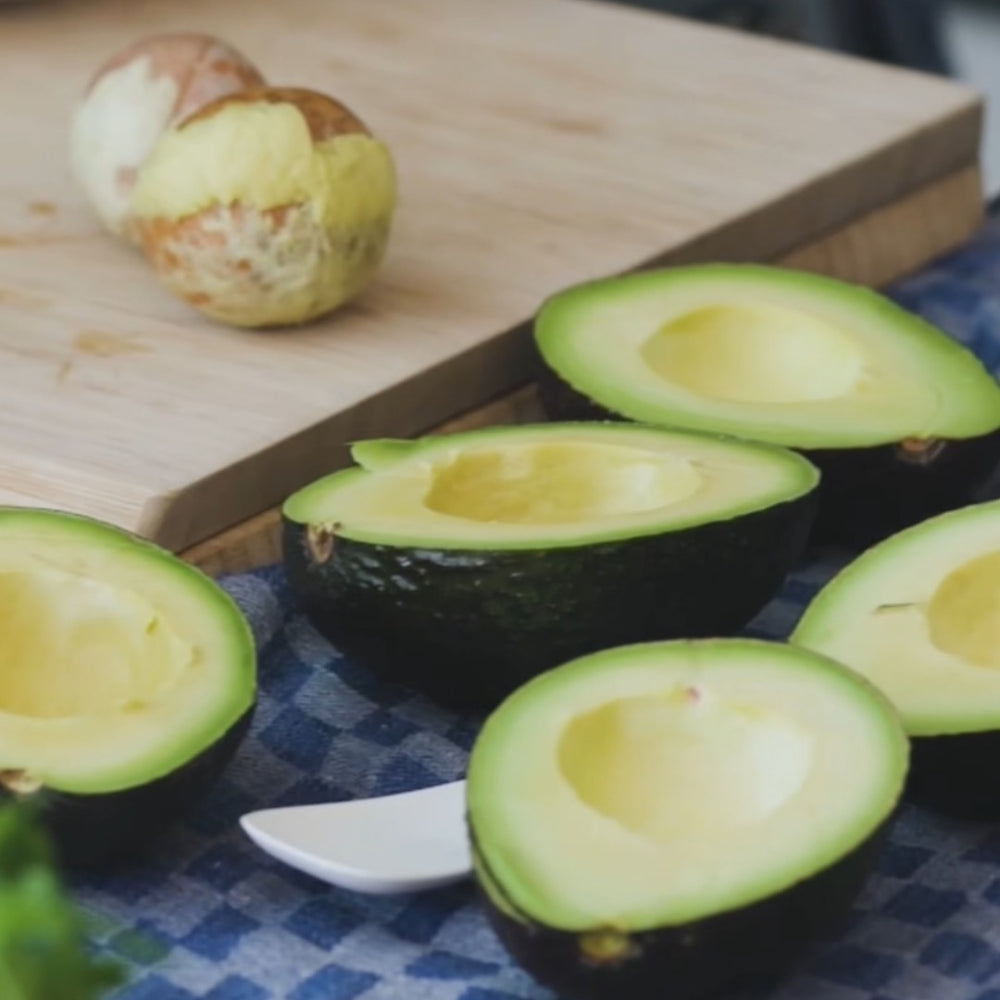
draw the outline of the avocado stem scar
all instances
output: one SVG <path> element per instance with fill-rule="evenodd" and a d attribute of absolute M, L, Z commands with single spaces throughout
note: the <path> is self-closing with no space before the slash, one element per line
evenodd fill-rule
<path fill-rule="evenodd" d="M 0 772 L 0 785 L 15 794 L 25 795 L 37 792 L 42 786 L 42 781 L 22 769 L 5 769 Z"/>
<path fill-rule="evenodd" d="M 938 438 L 909 438 L 901 441 L 898 447 L 898 451 L 901 458 L 908 463 L 918 465 L 924 465 L 932 463 L 946 446 L 946 442 Z"/>
<path fill-rule="evenodd" d="M 579 944 L 582 957 L 590 964 L 599 965 L 614 965 L 633 957 L 639 952 L 638 946 L 631 936 L 617 929 L 608 927 L 588 932 L 580 936 Z"/>
<path fill-rule="evenodd" d="M 323 565 L 332 557 L 335 543 L 336 533 L 341 527 L 340 522 L 336 522 L 331 525 L 319 524 L 310 524 L 306 533 L 306 547 L 311 560 L 318 565 Z"/>

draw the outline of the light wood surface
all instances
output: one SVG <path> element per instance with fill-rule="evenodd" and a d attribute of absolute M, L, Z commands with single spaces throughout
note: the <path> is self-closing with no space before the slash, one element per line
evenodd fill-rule
<path fill-rule="evenodd" d="M 65 0 L 3 9 L 0 23 L 0 493 L 107 518 L 179 550 L 277 504 L 288 492 L 343 460 L 345 440 L 425 429 L 524 383 L 530 358 L 524 325 L 546 295 L 579 280 L 665 260 L 774 259 L 976 162 L 981 112 L 978 97 L 956 83 L 629 8 L 577 0 L 302 0 L 249 4 L 243 0 Z M 400 171 L 401 202 L 384 271 L 364 299 L 328 320 L 302 330 L 262 334 L 215 327 L 166 294 L 136 254 L 102 234 L 67 174 L 66 135 L 70 110 L 93 70 L 111 52 L 141 34 L 171 29 L 215 31 L 243 49 L 276 84 L 314 86 L 345 100 L 394 150 Z"/>
<path fill-rule="evenodd" d="M 873 286 L 883 286 L 915 270 L 937 254 L 961 244 L 983 223 L 982 178 L 978 168 L 969 168 L 869 214 L 855 222 L 775 261 Z M 276 506 L 182 552 L 182 556 L 215 577 L 273 564 L 281 559 L 280 512 Z M 529 384 L 430 430 L 435 434 L 492 425 L 522 423 L 546 419 L 533 384 Z"/>

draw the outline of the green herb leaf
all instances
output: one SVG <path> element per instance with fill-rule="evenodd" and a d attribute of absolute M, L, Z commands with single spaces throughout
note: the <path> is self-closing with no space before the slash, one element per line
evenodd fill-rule
<path fill-rule="evenodd" d="M 68 896 L 56 870 L 50 841 L 27 806 L 12 802 L 0 807 L 0 996 L 6 1000 L 97 1000 L 124 979 L 123 970 L 113 963 L 97 959 L 91 953 L 84 929 L 84 920 Z"/>

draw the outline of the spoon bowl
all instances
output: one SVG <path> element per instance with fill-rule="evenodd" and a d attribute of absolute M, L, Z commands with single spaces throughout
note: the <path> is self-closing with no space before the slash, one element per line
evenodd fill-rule
<path fill-rule="evenodd" d="M 333 885 L 368 894 L 388 894 L 421 891 L 453 883 L 471 876 L 472 864 L 465 822 L 465 781 L 457 781 L 418 790 L 386 796 L 341 802 L 265 809 L 246 814 L 239 819 L 244 832 L 267 853 L 286 864 Z"/>

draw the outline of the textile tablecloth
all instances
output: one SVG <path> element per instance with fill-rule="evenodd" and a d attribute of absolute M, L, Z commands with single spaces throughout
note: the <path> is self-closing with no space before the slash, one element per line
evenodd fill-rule
<path fill-rule="evenodd" d="M 167 831 L 147 859 L 111 876 L 76 878 L 69 886 L 89 917 L 97 947 L 127 963 L 132 979 L 114 995 L 122 1000 L 354 1000 L 541 1000 L 553 997 L 510 962 L 487 927 L 467 883 L 412 896 L 368 897 L 328 886 L 269 859 L 237 827 L 240 814 L 258 807 L 345 799 L 407 790 L 461 777 L 480 719 L 449 714 L 401 687 L 379 682 L 340 655 L 296 612 L 278 566 L 223 580 L 253 625 L 260 649 L 260 700 L 250 736 L 218 785 L 190 818 Z M 766 994 L 768 1000 L 1000 1000 L 1000 826 L 948 821 L 910 807 L 904 810 L 846 933 L 823 948 L 814 960 Z M 982 231 L 966 246 L 891 289 L 892 296 L 970 345 L 991 369 L 1000 374 L 1000 217 L 995 211 Z M 831 553 L 802 565 L 746 632 L 779 639 L 787 636 L 809 598 L 845 557 Z"/>

